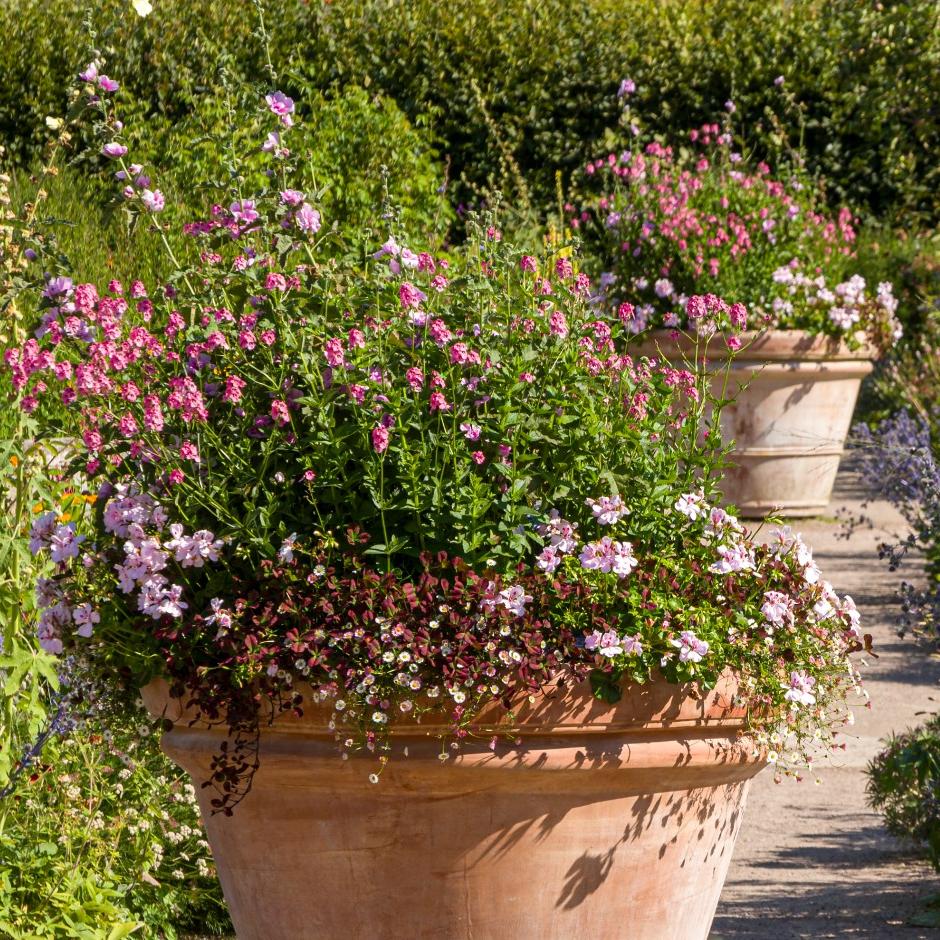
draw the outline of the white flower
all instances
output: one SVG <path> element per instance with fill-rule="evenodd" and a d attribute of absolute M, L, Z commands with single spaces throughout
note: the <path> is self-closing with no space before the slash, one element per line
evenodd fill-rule
<path fill-rule="evenodd" d="M 613 525 L 631 512 L 618 494 L 612 497 L 602 496 L 596 500 L 589 498 L 584 501 L 590 507 L 595 517 L 600 525 Z"/>
<path fill-rule="evenodd" d="M 139 17 L 146 17 L 151 13 L 153 8 L 149 0 L 132 0 L 132 6 Z"/>
<path fill-rule="evenodd" d="M 695 635 L 693 631 L 683 631 L 678 639 L 673 639 L 670 644 L 679 649 L 679 658 L 681 662 L 701 662 L 704 656 L 708 654 L 709 644 L 705 641 L 701 640 Z"/>
<path fill-rule="evenodd" d="M 692 521 L 705 517 L 708 511 L 708 507 L 704 503 L 704 494 L 700 492 L 698 493 L 690 493 L 682 495 L 676 502 L 674 506 L 675 510 L 684 515 Z"/>
<path fill-rule="evenodd" d="M 802 671 L 793 671 L 790 675 L 789 686 L 783 686 L 789 690 L 784 694 L 785 699 L 797 705 L 812 705 L 816 703 L 816 697 L 812 691 L 816 683 L 815 678 Z"/>

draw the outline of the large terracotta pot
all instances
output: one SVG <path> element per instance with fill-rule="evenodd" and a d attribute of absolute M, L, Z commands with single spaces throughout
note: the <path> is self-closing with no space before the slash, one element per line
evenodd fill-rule
<path fill-rule="evenodd" d="M 442 762 L 438 727 L 403 724 L 393 729 L 392 757 L 376 785 L 367 780 L 376 758 L 340 759 L 328 723 L 330 712 L 314 705 L 303 718 L 285 717 L 261 732 L 260 767 L 250 792 L 230 817 L 210 814 L 210 789 L 200 789 L 225 731 L 190 723 L 160 681 L 143 690 L 149 710 L 176 722 L 162 740 L 165 752 L 193 776 L 230 913 L 240 940 L 545 940 L 590 937 L 632 940 L 703 940 L 708 934 L 738 831 L 749 781 L 763 766 L 741 734 L 744 715 L 732 703 L 734 682 L 726 680 L 704 698 L 694 698 L 695 690 L 661 683 L 631 688 L 614 707 L 595 701 L 585 683 L 567 689 L 558 687 L 520 706 L 512 729 L 496 707 L 480 718 L 480 739 L 471 738 Z M 518 742 L 488 746 L 493 730 L 512 731 Z"/>
<path fill-rule="evenodd" d="M 722 412 L 722 432 L 726 442 L 734 442 L 733 461 L 723 480 L 723 495 L 747 518 L 761 518 L 778 508 L 784 516 L 802 517 L 818 514 L 828 505 L 862 379 L 871 371 L 872 350 L 866 346 L 853 350 L 843 341 L 795 330 L 743 334 L 745 348 L 734 356 L 727 394 L 737 399 Z M 634 349 L 639 355 L 661 355 L 678 365 L 693 346 L 684 335 L 675 340 L 669 331 L 655 331 Z M 713 366 L 728 358 L 728 349 L 718 336 L 706 348 Z"/>

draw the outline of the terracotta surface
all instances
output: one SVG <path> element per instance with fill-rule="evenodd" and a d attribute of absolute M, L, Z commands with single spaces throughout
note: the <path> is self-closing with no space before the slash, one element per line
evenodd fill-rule
<path fill-rule="evenodd" d="M 545 940 L 587 937 L 638 940 L 703 940 L 708 933 L 739 827 L 749 781 L 763 766 L 739 738 L 744 716 L 730 703 L 734 684 L 727 680 L 703 700 L 667 683 L 632 688 L 615 707 L 596 702 L 585 685 L 554 689 L 517 709 L 511 729 L 496 708 L 481 720 L 479 735 L 443 761 L 433 726 L 401 725 L 393 729 L 393 754 L 377 785 L 367 779 L 377 767 L 374 758 L 339 759 L 328 722 L 331 713 L 315 706 L 302 718 L 280 719 L 261 734 L 261 766 L 251 791 L 231 817 L 209 815 L 210 790 L 200 788 L 223 733 L 193 723 L 167 695 L 166 683 L 153 683 L 143 691 L 149 710 L 179 723 L 163 737 L 164 751 L 194 777 L 230 912 L 241 940 L 471 940 Z M 489 746 L 492 730 L 511 731 L 518 741 Z"/>
<path fill-rule="evenodd" d="M 726 442 L 734 441 L 733 462 L 723 481 L 723 494 L 746 518 L 761 518 L 778 507 L 787 516 L 812 516 L 824 510 L 829 501 L 862 379 L 872 370 L 870 349 L 851 350 L 846 344 L 824 336 L 812 336 L 802 331 L 770 331 L 760 334 L 744 334 L 745 348 L 735 356 L 729 379 L 727 396 L 737 399 L 722 412 L 722 431 Z M 636 348 L 639 354 L 661 355 L 677 364 L 693 347 L 683 336 L 677 344 L 668 331 L 657 331 Z M 728 355 L 722 339 L 715 338 L 707 347 L 711 363 L 717 367 Z"/>

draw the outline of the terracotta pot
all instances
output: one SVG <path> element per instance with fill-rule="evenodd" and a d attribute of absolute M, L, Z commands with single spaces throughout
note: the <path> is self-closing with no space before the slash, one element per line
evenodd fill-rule
<path fill-rule="evenodd" d="M 796 330 L 743 334 L 746 347 L 734 357 L 727 394 L 737 399 L 722 412 L 723 439 L 734 443 L 733 462 L 723 481 L 723 495 L 746 518 L 762 518 L 775 509 L 793 518 L 821 513 L 828 505 L 862 379 L 871 371 L 873 352 L 867 345 L 853 351 L 845 342 Z M 634 349 L 641 355 L 661 355 L 678 365 L 684 352 L 688 355 L 693 345 L 682 335 L 677 342 L 668 331 L 655 331 Z M 716 366 L 728 357 L 728 349 L 717 336 L 708 346 L 709 361 Z"/>
<path fill-rule="evenodd" d="M 164 751 L 193 776 L 228 906 L 240 940 L 506 940 L 571 940 L 578 937 L 627 938 L 631 940 L 705 940 L 737 837 L 749 781 L 763 766 L 741 734 L 744 716 L 732 703 L 735 684 L 727 679 L 702 700 L 689 688 L 660 683 L 628 689 L 622 701 L 611 707 L 593 699 L 586 684 L 555 688 L 517 709 L 512 729 L 496 707 L 480 718 L 478 733 L 443 762 L 435 725 L 402 724 L 394 728 L 392 756 L 377 785 L 367 779 L 377 765 L 374 758 L 339 759 L 327 710 L 313 705 L 302 719 L 284 717 L 262 731 L 259 769 L 250 792 L 230 817 L 210 814 L 210 788 L 200 789 L 225 731 L 190 724 L 161 681 L 142 690 L 149 711 L 177 722 L 163 738 Z M 512 732 L 518 742 L 488 746 L 493 731 Z"/>

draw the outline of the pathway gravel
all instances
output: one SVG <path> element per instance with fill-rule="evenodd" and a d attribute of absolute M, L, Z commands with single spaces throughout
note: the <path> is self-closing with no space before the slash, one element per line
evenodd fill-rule
<path fill-rule="evenodd" d="M 826 938 L 914 939 L 940 937 L 940 930 L 911 927 L 909 921 L 929 896 L 940 891 L 940 879 L 906 847 L 885 833 L 879 817 L 866 806 L 864 769 L 886 735 L 918 723 L 927 714 L 940 709 L 940 661 L 895 633 L 896 602 L 894 594 L 900 575 L 891 573 L 877 555 L 877 545 L 905 531 L 902 518 L 883 501 L 861 508 L 867 495 L 853 473 L 841 472 L 827 517 L 792 522 L 811 546 L 824 574 L 840 592 L 852 594 L 862 612 L 866 631 L 873 634 L 878 659 L 870 658 L 864 674 L 873 707 L 856 709 L 856 725 L 846 737 L 847 749 L 820 771 L 821 784 L 787 781 L 776 785 L 767 770 L 754 781 L 736 851 L 713 926 L 711 940 Z M 844 507 L 851 512 L 865 511 L 873 526 L 857 532 L 847 541 L 839 537 L 838 510 Z"/>

